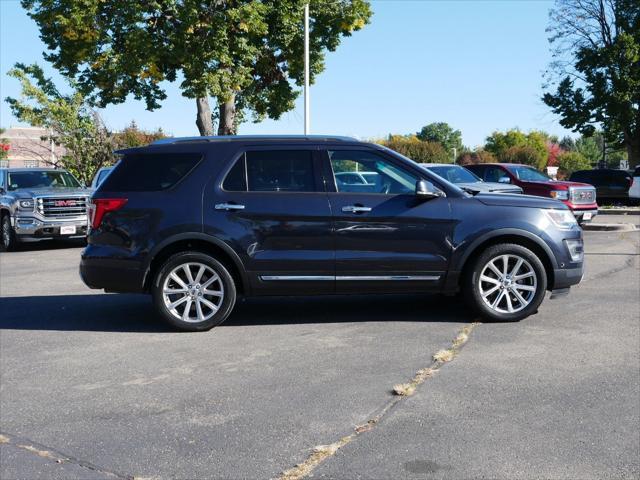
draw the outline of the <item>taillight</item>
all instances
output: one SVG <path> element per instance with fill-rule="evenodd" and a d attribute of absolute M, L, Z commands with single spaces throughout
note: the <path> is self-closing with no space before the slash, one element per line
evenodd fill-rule
<path fill-rule="evenodd" d="M 91 223 L 91 228 L 96 229 L 99 227 L 105 214 L 109 212 L 115 211 L 121 208 L 126 204 L 127 200 L 126 198 L 112 198 L 106 199 L 92 199 L 89 208 L 89 212 Z"/>

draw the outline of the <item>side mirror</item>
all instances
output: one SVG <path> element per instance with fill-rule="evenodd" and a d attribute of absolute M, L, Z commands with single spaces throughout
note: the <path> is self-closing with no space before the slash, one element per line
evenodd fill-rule
<path fill-rule="evenodd" d="M 420 198 L 425 199 L 435 198 L 443 195 L 439 190 L 437 190 L 433 184 L 425 180 L 419 180 L 416 182 L 415 195 Z"/>
<path fill-rule="evenodd" d="M 5 195 L 6 192 L 4 188 L 2 187 L 0 187 L 0 195 Z"/>
<path fill-rule="evenodd" d="M 506 184 L 510 184 L 511 182 L 510 178 L 507 176 L 503 176 L 498 179 L 498 183 Z"/>

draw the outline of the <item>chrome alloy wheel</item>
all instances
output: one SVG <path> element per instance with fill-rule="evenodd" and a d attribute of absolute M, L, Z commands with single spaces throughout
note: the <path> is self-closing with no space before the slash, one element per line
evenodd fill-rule
<path fill-rule="evenodd" d="M 163 296 L 164 304 L 169 312 L 178 319 L 190 323 L 199 323 L 207 321 L 216 314 L 224 300 L 224 286 L 220 277 L 211 267 L 201 263 L 186 263 L 176 267 L 167 275 L 163 285 Z"/>
<path fill-rule="evenodd" d="M 512 254 L 504 254 L 491 259 L 482 270 L 478 282 L 481 297 L 487 306 L 498 313 L 516 313 L 527 307 L 534 299 L 537 289 L 537 276 L 531 264 L 526 260 L 518 255 Z"/>

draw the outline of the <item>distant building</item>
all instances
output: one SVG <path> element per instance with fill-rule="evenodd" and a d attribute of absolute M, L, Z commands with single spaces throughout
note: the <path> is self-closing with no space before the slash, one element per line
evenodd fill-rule
<path fill-rule="evenodd" d="M 6 139 L 10 146 L 8 153 L 8 158 L 0 161 L 0 167 L 51 167 L 56 166 L 60 158 L 65 153 L 63 147 L 57 146 L 51 141 L 41 139 L 49 134 L 45 128 L 31 127 L 10 127 L 0 136 L 4 139 Z"/>

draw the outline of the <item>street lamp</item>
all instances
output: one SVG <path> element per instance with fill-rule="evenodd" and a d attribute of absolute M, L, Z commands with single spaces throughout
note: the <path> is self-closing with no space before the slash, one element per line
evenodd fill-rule
<path fill-rule="evenodd" d="M 310 135 L 310 123 L 309 100 L 309 2 L 306 2 L 304 6 L 304 135 Z"/>

